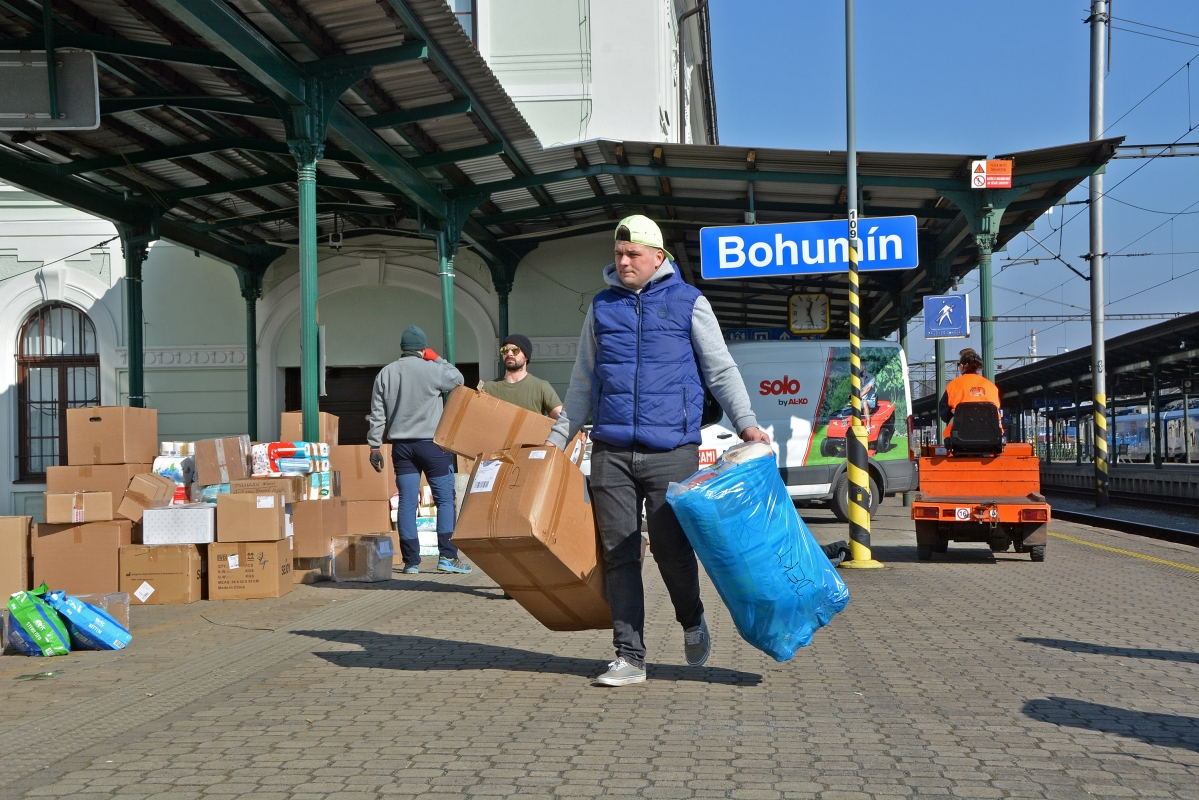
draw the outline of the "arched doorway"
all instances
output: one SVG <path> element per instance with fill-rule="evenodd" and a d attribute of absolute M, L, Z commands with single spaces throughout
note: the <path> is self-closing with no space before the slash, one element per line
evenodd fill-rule
<path fill-rule="evenodd" d="M 88 316 L 78 309 L 64 303 L 53 303 L 35 310 L 24 322 L 19 335 L 17 361 L 18 409 L 18 481 L 43 481 L 47 467 L 58 465 L 66 450 L 66 408 L 100 405 L 100 363 L 95 328 Z"/>

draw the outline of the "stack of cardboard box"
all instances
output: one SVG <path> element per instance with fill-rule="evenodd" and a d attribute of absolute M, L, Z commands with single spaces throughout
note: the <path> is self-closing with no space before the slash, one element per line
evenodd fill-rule
<path fill-rule="evenodd" d="M 382 444 L 381 451 L 383 462 L 383 470 L 377 473 L 370 462 L 370 448 L 366 445 L 331 445 L 329 458 L 331 469 L 339 474 L 341 497 L 346 507 L 346 534 L 375 534 L 391 536 L 398 552 L 398 538 L 392 530 L 391 499 L 397 491 L 390 444 Z"/>

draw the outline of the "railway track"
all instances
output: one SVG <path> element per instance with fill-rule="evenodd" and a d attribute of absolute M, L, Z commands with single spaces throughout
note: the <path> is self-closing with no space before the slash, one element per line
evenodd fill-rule
<path fill-rule="evenodd" d="M 1166 541 L 1199 547 L 1199 534 L 1189 530 L 1174 528 L 1146 522 L 1119 519 L 1086 512 L 1063 509 L 1053 505 L 1053 494 L 1077 496 L 1087 495 L 1085 492 L 1068 492 L 1055 490 L 1052 494 L 1046 495 L 1052 507 L 1053 518 Z M 1195 505 L 1178 502 L 1151 502 L 1138 499 L 1135 503 L 1139 507 L 1154 508 L 1164 511 L 1185 508 L 1193 513 L 1196 509 Z M 1117 498 L 1124 502 L 1124 498 Z"/>

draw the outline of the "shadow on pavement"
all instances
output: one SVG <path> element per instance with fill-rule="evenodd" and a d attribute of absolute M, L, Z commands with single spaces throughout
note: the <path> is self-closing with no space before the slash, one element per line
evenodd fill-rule
<path fill-rule="evenodd" d="M 1109 656 L 1181 662 L 1184 663 L 1199 664 L 1199 653 L 1194 652 L 1143 648 L 1109 646 L 1091 643 L 1057 639 L 1028 637 L 1019 637 L 1019 641 L 1072 652 Z"/>
<path fill-rule="evenodd" d="M 503 600 L 503 590 L 498 587 L 483 587 L 466 585 L 448 580 L 444 582 L 408 577 L 394 578 L 390 580 L 370 583 L 362 582 L 345 582 L 341 583 L 326 581 L 314 584 L 315 588 L 361 590 L 422 591 L 430 592 L 461 593 L 491 600 Z"/>
<path fill-rule="evenodd" d="M 358 645 L 362 650 L 323 652 L 313 654 L 339 667 L 389 669 L 411 671 L 449 671 L 495 669 L 507 671 L 549 673 L 587 677 L 598 675 L 606 668 L 606 661 L 552 655 L 514 648 L 412 635 L 383 634 L 370 631 L 340 630 L 315 631 L 297 630 L 292 633 L 333 642 Z M 656 680 L 687 681 L 718 684 L 756 686 L 762 681 L 762 675 L 716 667 L 684 667 L 672 665 L 657 665 L 650 663 L 647 676 Z"/>
<path fill-rule="evenodd" d="M 1030 701 L 1024 705 L 1023 713 L 1030 718 L 1056 725 L 1114 734 L 1137 739 L 1151 745 L 1180 748 L 1199 752 L 1199 718 L 1178 715 L 1140 712 L 1068 698 L 1052 697 Z"/>

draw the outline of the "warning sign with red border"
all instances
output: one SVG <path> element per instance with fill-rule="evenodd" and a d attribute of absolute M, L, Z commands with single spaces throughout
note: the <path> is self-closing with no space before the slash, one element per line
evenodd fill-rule
<path fill-rule="evenodd" d="M 973 160 L 970 167 L 971 173 L 970 180 L 973 189 L 1012 188 L 1013 160 Z"/>

